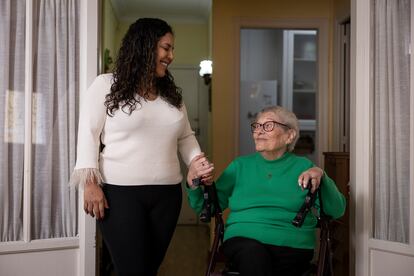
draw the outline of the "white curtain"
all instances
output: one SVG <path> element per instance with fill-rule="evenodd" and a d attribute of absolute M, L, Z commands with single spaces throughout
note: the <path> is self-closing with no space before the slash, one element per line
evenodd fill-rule
<path fill-rule="evenodd" d="M 410 177 L 410 70 L 409 44 L 410 40 L 410 0 L 372 0 L 373 10 L 373 48 L 374 52 L 373 61 L 373 67 L 374 127 L 374 154 L 375 158 L 374 177 L 374 188 L 375 192 L 374 207 L 374 238 L 379 239 L 407 243 L 409 238 Z"/>
<path fill-rule="evenodd" d="M 77 116 L 79 61 L 79 0 L 34 0 L 33 5 L 33 89 L 32 100 L 33 104 L 32 115 L 32 165 L 30 169 L 32 178 L 30 235 L 32 239 L 40 239 L 62 237 L 72 237 L 77 235 L 77 193 L 69 188 L 68 179 L 75 162 L 76 126 Z M 19 240 L 22 236 L 22 207 L 24 199 L 22 191 L 23 169 L 24 113 L 30 111 L 24 110 L 24 9 L 25 1 L 1 0 L 1 21 L 0 41 L 13 41 L 15 42 L 2 44 L 0 59 L 2 66 L 0 73 L 0 106 L 6 106 L 6 112 L 0 116 L 8 117 L 8 122 L 0 117 L 0 135 L 4 129 L 9 134 L 0 146 L 0 156 L 4 156 L 0 172 L 0 187 L 1 191 L 0 202 L 1 241 Z M 20 32 L 14 30 L 18 24 Z M 21 7 L 13 9 L 13 6 Z"/>
<path fill-rule="evenodd" d="M 23 218 L 22 209 L 23 175 L 24 149 L 22 141 L 24 140 L 24 91 L 25 87 L 24 82 L 25 58 L 25 1 L 5 0 L 0 0 L 0 108 L 0 155 L 1 159 L 0 166 L 0 241 L 14 241 L 22 239 L 22 233 Z"/>

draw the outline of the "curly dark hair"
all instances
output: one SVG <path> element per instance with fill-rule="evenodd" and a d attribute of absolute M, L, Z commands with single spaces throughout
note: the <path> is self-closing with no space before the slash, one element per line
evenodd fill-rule
<path fill-rule="evenodd" d="M 106 95 L 105 105 L 109 116 L 113 116 L 115 111 L 119 109 L 126 113 L 131 114 L 140 103 L 140 98 L 136 96 L 140 91 L 145 94 L 139 95 L 145 98 L 154 86 L 157 94 L 162 97 L 169 103 L 179 109 L 182 104 L 182 98 L 181 89 L 175 85 L 173 77 L 167 69 L 164 77 L 156 77 L 155 73 L 157 53 L 157 45 L 160 38 L 168 33 L 174 34 L 170 25 L 161 19 L 149 18 L 140 18 L 130 26 L 122 41 L 113 72 L 113 82 L 110 93 Z"/>

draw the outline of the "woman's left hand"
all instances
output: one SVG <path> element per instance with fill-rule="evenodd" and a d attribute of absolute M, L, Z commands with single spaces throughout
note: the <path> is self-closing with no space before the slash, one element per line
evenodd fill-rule
<path fill-rule="evenodd" d="M 303 189 L 307 188 L 308 183 L 310 182 L 312 186 L 311 191 L 314 192 L 320 185 L 321 179 L 324 173 L 322 169 L 318 167 L 314 167 L 307 170 L 300 175 L 298 179 L 299 186 L 303 187 L 301 188 Z"/>

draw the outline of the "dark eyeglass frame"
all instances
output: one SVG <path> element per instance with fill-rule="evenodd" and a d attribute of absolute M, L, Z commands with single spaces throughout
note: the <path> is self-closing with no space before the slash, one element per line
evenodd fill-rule
<path fill-rule="evenodd" d="M 259 130 L 259 129 L 263 129 L 263 131 L 268 132 L 269 132 L 273 131 L 276 125 L 278 125 L 284 127 L 288 129 L 291 129 L 291 127 L 286 124 L 275 121 L 271 120 L 273 121 L 267 121 L 262 124 L 255 122 L 254 122 L 250 125 L 251 127 L 251 132 L 253 133 Z M 268 126 L 270 127 L 265 127 Z M 270 123 L 272 124 L 269 124 Z"/>

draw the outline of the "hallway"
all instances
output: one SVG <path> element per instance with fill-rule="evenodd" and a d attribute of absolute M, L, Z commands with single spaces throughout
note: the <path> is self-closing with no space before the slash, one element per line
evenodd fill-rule
<path fill-rule="evenodd" d="M 160 276 L 193 276 L 204 275 L 207 265 L 209 241 L 209 227 L 206 225 L 200 224 L 202 225 L 178 225 L 175 232 L 166 256 L 158 274 Z"/>

